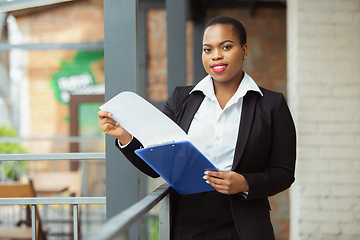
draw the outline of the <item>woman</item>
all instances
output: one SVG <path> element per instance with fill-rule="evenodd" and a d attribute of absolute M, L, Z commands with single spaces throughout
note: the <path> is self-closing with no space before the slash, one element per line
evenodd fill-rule
<path fill-rule="evenodd" d="M 208 75 L 195 86 L 177 87 L 167 101 L 163 112 L 187 132 L 192 143 L 218 168 L 221 172 L 206 172 L 203 179 L 217 190 L 215 191 L 182 196 L 171 190 L 171 239 L 237 239 L 246 240 L 275 239 L 270 218 L 268 197 L 289 188 L 294 180 L 294 173 L 296 153 L 296 136 L 293 121 L 283 95 L 257 86 L 253 80 L 242 70 L 243 62 L 247 56 L 246 32 L 241 22 L 226 16 L 220 16 L 211 20 L 204 29 L 202 62 Z M 157 173 L 135 155 L 134 151 L 142 146 L 140 142 L 110 118 L 112 113 L 99 111 L 101 130 L 117 138 L 116 145 L 129 160 L 139 169 L 150 176 L 158 177 Z"/>

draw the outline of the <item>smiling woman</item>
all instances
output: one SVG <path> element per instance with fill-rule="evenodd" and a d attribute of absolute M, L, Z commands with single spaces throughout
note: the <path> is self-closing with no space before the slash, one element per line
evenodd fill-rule
<path fill-rule="evenodd" d="M 242 44 L 239 37 L 234 33 L 233 26 L 228 24 L 216 24 L 212 25 L 209 25 L 204 32 L 203 39 L 203 50 L 202 59 L 203 65 L 207 73 L 212 76 L 216 96 L 222 109 L 223 108 L 236 91 L 244 75 L 242 68 L 243 68 L 243 59 L 247 56 L 248 48 L 246 43 Z"/>
<path fill-rule="evenodd" d="M 220 16 L 211 20 L 204 29 L 202 63 L 208 75 L 195 86 L 177 87 L 165 104 L 163 112 L 187 133 L 192 142 L 220 171 L 205 171 L 203 179 L 217 190 L 187 195 L 181 195 L 171 188 L 171 239 L 203 239 L 216 240 L 220 239 L 263 240 L 275 239 L 270 217 L 270 208 L 268 197 L 276 194 L 290 187 L 294 179 L 294 173 L 296 153 L 296 135 L 293 121 L 283 95 L 257 86 L 253 79 L 243 70 L 243 63 L 248 53 L 245 28 L 238 20 L 225 16 Z M 98 114 L 102 131 L 117 138 L 115 144 L 134 166 L 150 176 L 157 177 L 157 173 L 133 152 L 143 146 L 140 142 L 111 118 L 111 113 L 100 111 Z"/>

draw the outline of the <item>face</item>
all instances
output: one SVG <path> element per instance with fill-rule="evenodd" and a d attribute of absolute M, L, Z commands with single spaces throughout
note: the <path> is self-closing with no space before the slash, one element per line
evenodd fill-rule
<path fill-rule="evenodd" d="M 239 84 L 243 76 L 242 69 L 244 57 L 247 56 L 247 45 L 245 44 L 241 46 L 239 37 L 234 34 L 232 25 L 224 24 L 216 24 L 207 28 L 204 33 L 203 40 L 203 46 L 202 59 L 203 65 L 207 73 L 211 75 L 214 81 L 214 84 L 226 84 L 235 83 Z"/>

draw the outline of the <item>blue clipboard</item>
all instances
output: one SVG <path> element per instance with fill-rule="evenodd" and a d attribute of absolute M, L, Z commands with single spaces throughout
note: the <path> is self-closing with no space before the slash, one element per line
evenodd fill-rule
<path fill-rule="evenodd" d="M 185 195 L 216 190 L 211 185 L 207 184 L 203 178 L 205 171 L 218 171 L 216 167 L 189 141 L 181 141 L 135 150 L 135 153 L 157 172 L 165 181 L 181 195 Z"/>

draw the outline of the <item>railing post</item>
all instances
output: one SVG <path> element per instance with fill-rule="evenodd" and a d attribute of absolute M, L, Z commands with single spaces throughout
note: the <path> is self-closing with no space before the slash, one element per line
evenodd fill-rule
<path fill-rule="evenodd" d="M 36 233 L 36 205 L 31 205 L 31 215 L 32 231 L 32 240 L 36 240 L 36 236 L 37 238 Z"/>
<path fill-rule="evenodd" d="M 159 240 L 169 240 L 170 238 L 170 194 L 167 194 L 160 203 L 159 216 Z"/>
<path fill-rule="evenodd" d="M 75 204 L 73 206 L 73 226 L 74 240 L 78 240 L 78 206 L 79 205 Z"/>

